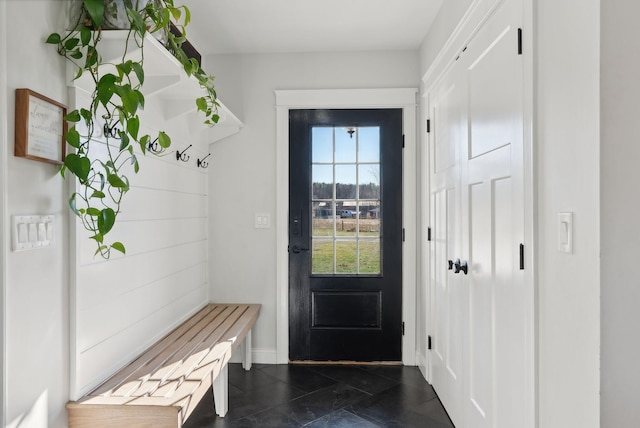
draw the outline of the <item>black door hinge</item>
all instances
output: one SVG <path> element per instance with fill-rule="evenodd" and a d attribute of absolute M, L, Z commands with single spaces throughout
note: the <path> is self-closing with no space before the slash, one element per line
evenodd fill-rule
<path fill-rule="evenodd" d="M 431 235 L 431 227 L 428 227 L 427 232 L 427 241 L 431 241 L 432 240 Z"/>
<path fill-rule="evenodd" d="M 402 242 L 405 242 L 405 230 L 403 227 L 402 232 Z"/>
<path fill-rule="evenodd" d="M 431 350 L 432 348 L 432 338 L 429 334 L 428 339 L 428 350 Z"/>
<path fill-rule="evenodd" d="M 426 124 L 426 132 L 429 133 L 431 132 L 430 119 L 427 119 Z"/>
<path fill-rule="evenodd" d="M 524 270 L 525 269 L 524 264 L 524 244 L 520 244 L 519 249 L 519 266 L 520 270 Z"/>
<path fill-rule="evenodd" d="M 402 148 L 405 148 L 405 136 L 403 133 L 402 140 Z"/>
<path fill-rule="evenodd" d="M 522 55 L 523 53 L 523 46 L 522 33 L 522 29 L 520 28 L 518 28 L 518 55 Z"/>
<path fill-rule="evenodd" d="M 405 333 L 405 322 L 402 322 L 402 334 L 404 337 Z"/>

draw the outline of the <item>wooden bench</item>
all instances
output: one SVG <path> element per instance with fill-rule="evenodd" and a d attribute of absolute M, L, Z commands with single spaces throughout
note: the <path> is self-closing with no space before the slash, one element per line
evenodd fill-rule
<path fill-rule="evenodd" d="M 228 408 L 228 387 L 227 364 L 234 350 L 243 343 L 243 368 L 248 371 L 251 367 L 251 329 L 259 315 L 260 305 L 240 304 L 209 304 L 147 350 L 135 360 L 78 401 L 67 403 L 70 427 L 181 427 L 208 390 L 213 386 L 216 414 L 224 417 Z"/>

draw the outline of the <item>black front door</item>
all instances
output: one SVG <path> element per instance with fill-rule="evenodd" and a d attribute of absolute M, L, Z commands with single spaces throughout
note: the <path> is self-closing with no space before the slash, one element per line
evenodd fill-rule
<path fill-rule="evenodd" d="M 401 361 L 402 336 L 402 109 L 364 109 L 360 110 L 290 110 L 289 219 L 289 284 L 290 360 L 337 361 Z"/>

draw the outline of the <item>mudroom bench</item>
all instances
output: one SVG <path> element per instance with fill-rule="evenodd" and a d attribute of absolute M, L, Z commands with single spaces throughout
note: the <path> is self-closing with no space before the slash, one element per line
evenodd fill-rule
<path fill-rule="evenodd" d="M 251 330 L 259 314 L 260 304 L 209 304 L 148 349 L 134 361 L 120 370 L 93 391 L 77 401 L 67 403 L 70 428 L 83 427 L 181 427 L 212 385 L 216 412 L 220 416 L 225 416 L 228 408 L 228 362 L 234 350 L 243 344 L 242 360 L 245 371 L 251 369 Z"/>

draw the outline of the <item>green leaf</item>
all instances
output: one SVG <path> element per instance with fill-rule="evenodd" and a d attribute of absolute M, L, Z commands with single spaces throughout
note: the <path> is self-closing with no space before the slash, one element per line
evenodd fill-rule
<path fill-rule="evenodd" d="M 171 8 L 169 9 L 173 17 L 176 22 L 179 22 L 180 19 L 182 14 L 180 9 L 178 8 Z"/>
<path fill-rule="evenodd" d="M 101 245 L 103 246 L 99 246 L 97 250 L 95 251 L 94 256 L 103 251 L 108 249 L 109 248 L 105 245 Z M 103 257 L 108 258 L 108 256 L 104 256 L 103 254 Z"/>
<path fill-rule="evenodd" d="M 159 145 L 163 148 L 169 148 L 171 144 L 171 140 L 169 136 L 165 133 L 161 131 L 160 131 L 158 135 L 158 141 Z"/>
<path fill-rule="evenodd" d="M 146 31 L 146 26 L 142 15 L 138 12 L 130 8 L 127 8 L 126 12 L 131 23 L 131 27 L 141 35 L 143 36 Z"/>
<path fill-rule="evenodd" d="M 71 127 L 73 128 L 69 129 L 66 135 L 66 139 L 67 143 L 73 147 L 78 148 L 80 147 L 80 137 L 79 132 L 74 128 L 76 127 Z"/>
<path fill-rule="evenodd" d="M 121 252 L 121 253 L 126 254 L 126 251 L 124 245 L 120 242 L 114 242 L 111 246 L 111 248 Z"/>
<path fill-rule="evenodd" d="M 98 190 L 94 191 L 90 197 L 93 198 L 99 198 L 101 199 L 106 197 L 105 193 L 101 191 L 96 191 Z"/>
<path fill-rule="evenodd" d="M 107 176 L 107 180 L 112 187 L 121 188 L 127 188 L 128 186 L 126 182 L 118 176 L 114 174 L 110 174 Z"/>
<path fill-rule="evenodd" d="M 97 93 L 97 97 L 102 104 L 107 107 L 108 103 L 113 95 L 116 89 L 115 82 L 116 76 L 112 74 L 104 74 L 98 82 L 96 86 Z"/>
<path fill-rule="evenodd" d="M 111 230 L 115 222 L 116 216 L 115 211 L 111 208 L 104 208 L 100 213 L 98 217 L 98 229 L 101 235 L 105 235 Z"/>
<path fill-rule="evenodd" d="M 97 217 L 101 215 L 101 210 L 98 209 L 94 207 L 88 207 L 86 211 L 87 214 L 94 217 Z"/>
<path fill-rule="evenodd" d="M 61 42 L 61 38 L 60 34 L 56 33 L 53 33 L 49 35 L 46 41 L 47 44 L 58 44 Z"/>
<path fill-rule="evenodd" d="M 69 55 L 69 56 L 74 59 L 81 59 L 83 56 L 82 52 L 81 52 L 78 50 L 74 51 Z"/>
<path fill-rule="evenodd" d="M 205 98 L 203 97 L 201 97 L 196 99 L 196 104 L 199 111 L 206 111 L 208 104 Z"/>
<path fill-rule="evenodd" d="M 65 120 L 71 122 L 79 122 L 81 118 L 80 113 L 78 110 L 74 110 L 72 111 L 64 117 Z"/>
<path fill-rule="evenodd" d="M 77 38 L 71 38 L 67 40 L 66 41 L 64 44 L 65 49 L 70 51 L 71 50 L 75 49 L 76 47 L 80 42 L 81 41 Z"/>
<path fill-rule="evenodd" d="M 69 204 L 70 208 L 75 214 L 75 215 L 80 216 L 80 212 L 78 210 L 76 206 L 76 197 L 77 193 L 73 193 L 70 198 L 69 200 Z"/>
<path fill-rule="evenodd" d="M 136 140 L 138 139 L 139 125 L 140 127 L 139 117 L 135 116 L 129 119 L 127 123 L 127 132 Z"/>
<path fill-rule="evenodd" d="M 122 151 L 126 149 L 129 146 L 130 140 L 129 136 L 124 132 L 122 131 L 118 131 L 119 135 L 121 141 L 119 150 Z"/>
<path fill-rule="evenodd" d="M 144 136 L 140 138 L 139 143 L 142 153 L 145 154 L 150 140 L 150 136 L 148 135 L 144 135 Z"/>
<path fill-rule="evenodd" d="M 102 234 L 98 233 L 95 235 L 90 237 L 90 239 L 94 239 L 97 243 L 103 243 L 104 238 Z M 104 248 L 106 248 L 105 246 Z M 96 253 L 97 255 L 97 252 Z"/>
<path fill-rule="evenodd" d="M 93 117 L 91 112 L 89 110 L 82 108 L 80 111 L 81 116 L 82 116 L 87 123 L 91 121 Z"/>
<path fill-rule="evenodd" d="M 83 73 L 83 69 L 79 67 L 78 66 L 78 71 L 75 77 L 74 76 L 74 80 L 75 80 L 79 79 L 82 75 Z"/>
<path fill-rule="evenodd" d="M 98 63 L 99 56 L 97 50 L 92 46 L 88 46 L 87 49 L 86 59 L 85 64 L 85 68 L 88 69 L 94 66 Z"/>
<path fill-rule="evenodd" d="M 78 179 L 82 182 L 86 181 L 91 168 L 90 160 L 86 157 L 82 157 L 74 153 L 70 153 L 65 157 L 64 164 L 68 170 L 78 177 Z"/>
<path fill-rule="evenodd" d="M 80 36 L 81 42 L 83 46 L 87 46 L 89 43 L 91 39 L 91 34 L 92 36 L 91 30 L 85 26 L 82 26 L 80 32 Z"/>
<path fill-rule="evenodd" d="M 134 62 L 132 62 L 131 67 L 134 72 L 136 75 L 138 80 L 141 85 L 144 83 L 144 71 L 140 63 Z"/>
<path fill-rule="evenodd" d="M 104 5 L 103 0 L 83 0 L 84 6 L 88 13 L 93 23 L 95 28 L 100 27 L 102 23 L 104 14 Z"/>

